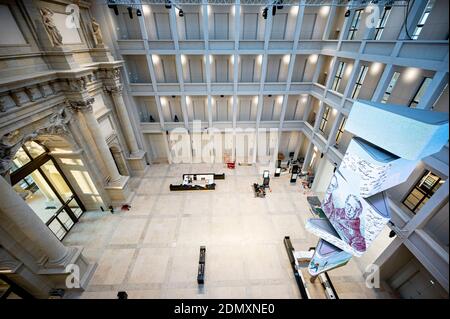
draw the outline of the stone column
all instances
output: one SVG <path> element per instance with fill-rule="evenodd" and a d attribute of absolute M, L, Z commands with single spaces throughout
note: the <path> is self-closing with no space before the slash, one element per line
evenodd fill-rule
<path fill-rule="evenodd" d="M 122 90 L 122 85 L 118 85 L 120 86 L 105 89 L 111 94 L 113 102 L 119 116 L 119 119 L 122 125 L 124 136 L 130 152 L 132 156 L 140 153 L 140 151 L 136 139 L 128 113 L 123 99 Z"/>
<path fill-rule="evenodd" d="M 19 227 L 22 231 L 39 249 L 43 254 L 43 259 L 38 262 L 49 265 L 62 265 L 66 259 L 70 257 L 70 249 L 64 246 L 26 203 L 13 189 L 4 178 L 0 177 L 0 224 L 8 228 L 7 225 L 12 223 Z"/>
<path fill-rule="evenodd" d="M 76 110 L 82 112 L 85 121 L 93 138 L 96 145 L 104 163 L 110 178 L 108 183 L 114 183 L 120 181 L 122 176 L 120 175 L 111 153 L 103 135 L 100 127 L 93 113 L 92 104 L 95 98 L 90 98 L 83 101 L 70 101 L 71 106 Z"/>

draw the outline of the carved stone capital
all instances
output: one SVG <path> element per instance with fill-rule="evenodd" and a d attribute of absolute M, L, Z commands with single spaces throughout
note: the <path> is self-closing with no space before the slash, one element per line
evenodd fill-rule
<path fill-rule="evenodd" d="M 92 111 L 92 105 L 95 99 L 92 97 L 90 97 L 90 98 L 82 100 L 69 100 L 68 103 L 72 109 L 73 110 L 77 112 L 81 111 L 82 112 L 88 112 Z"/>
<path fill-rule="evenodd" d="M 108 93 L 121 94 L 122 94 L 123 89 L 123 85 L 121 84 L 117 84 L 113 86 L 111 85 L 107 85 L 103 87 L 103 90 Z"/>

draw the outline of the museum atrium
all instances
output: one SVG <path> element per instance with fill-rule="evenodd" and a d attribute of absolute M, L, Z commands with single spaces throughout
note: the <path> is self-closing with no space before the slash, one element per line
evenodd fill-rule
<path fill-rule="evenodd" d="M 449 290 L 449 156 L 448 133 L 449 91 L 448 82 L 449 0 L 320 0 L 76 0 L 0 0 L 0 298 L 79 299 L 218 299 L 447 299 Z"/>

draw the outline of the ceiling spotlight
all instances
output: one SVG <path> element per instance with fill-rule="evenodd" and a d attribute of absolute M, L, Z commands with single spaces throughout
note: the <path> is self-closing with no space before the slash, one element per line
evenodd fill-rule
<path fill-rule="evenodd" d="M 345 13 L 345 17 L 349 17 L 350 15 L 350 10 L 347 10 Z"/>
<path fill-rule="evenodd" d="M 283 5 L 281 4 L 283 4 L 283 0 L 278 0 L 277 3 L 277 4 L 276 8 L 280 10 L 283 9 Z"/>
<path fill-rule="evenodd" d="M 267 19 L 268 10 L 267 6 L 266 9 L 265 7 L 262 13 L 262 17 L 265 19 Z"/>
<path fill-rule="evenodd" d="M 184 15 L 184 13 L 182 9 L 180 9 L 178 15 L 180 16 L 178 17 L 183 17 Z"/>
<path fill-rule="evenodd" d="M 108 4 L 108 8 L 113 9 L 115 14 L 115 15 L 119 15 L 118 7 L 119 6 L 115 5 L 115 1 L 111 0 L 108 2 L 113 4 Z"/>
<path fill-rule="evenodd" d="M 391 230 L 389 234 L 389 238 L 392 238 L 396 236 L 396 232 L 393 230 Z"/>
<path fill-rule="evenodd" d="M 171 9 L 172 8 L 171 1 L 170 0 L 166 0 L 165 3 L 165 8 L 167 9 Z"/>
<path fill-rule="evenodd" d="M 140 9 L 137 9 L 136 11 L 136 15 L 140 17 L 141 15 L 142 17 L 142 13 Z"/>
<path fill-rule="evenodd" d="M 275 16 L 276 15 L 276 11 L 277 7 L 275 6 L 273 6 L 272 9 L 272 16 Z"/>
<path fill-rule="evenodd" d="M 131 7 L 127 7 L 128 12 L 130 19 L 133 19 L 133 10 L 132 12 L 133 8 Z"/>

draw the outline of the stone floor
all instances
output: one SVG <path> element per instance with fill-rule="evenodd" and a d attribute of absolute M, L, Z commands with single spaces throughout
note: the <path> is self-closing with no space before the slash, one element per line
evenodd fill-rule
<path fill-rule="evenodd" d="M 289 235 L 296 250 L 306 250 L 317 243 L 317 238 L 305 230 L 304 226 L 307 219 L 311 217 L 306 200 L 306 195 L 299 183 L 291 186 L 288 175 L 270 181 L 272 191 L 263 199 L 254 197 L 251 184 L 262 179 L 257 167 L 238 167 L 234 170 L 229 170 L 218 164 L 192 164 L 164 165 L 152 165 L 137 189 L 130 211 L 122 211 L 112 214 L 108 212 L 86 212 L 63 241 L 67 245 L 81 245 L 85 247 L 84 254 L 91 262 L 98 262 L 98 266 L 86 291 L 78 295 L 70 295 L 76 298 L 116 298 L 118 290 L 126 290 L 130 298 L 301 298 L 299 293 L 283 243 L 284 236 Z M 389 298 L 387 292 L 366 288 L 362 274 L 366 266 L 376 257 L 372 252 L 367 254 L 372 260 L 353 259 L 347 266 L 334 270 L 329 273 L 340 298 Z M 183 173 L 226 173 L 226 179 L 216 181 L 216 191 L 169 192 L 169 183 L 179 184 Z M 206 245 L 206 277 L 204 286 L 200 289 L 196 281 L 200 245 Z M 317 298 L 325 298 L 318 286 L 313 289 Z"/>

